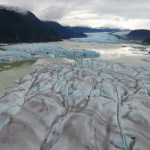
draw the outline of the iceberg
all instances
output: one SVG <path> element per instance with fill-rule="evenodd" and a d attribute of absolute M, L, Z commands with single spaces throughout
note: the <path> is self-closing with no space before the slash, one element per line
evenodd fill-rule
<path fill-rule="evenodd" d="M 22 60 L 36 59 L 41 58 L 45 56 L 54 57 L 70 57 L 74 58 L 91 57 L 99 57 L 100 55 L 100 54 L 96 52 L 91 50 L 81 49 L 63 49 L 60 45 L 45 43 L 35 43 L 33 44 L 22 44 L 12 45 L 0 46 L 0 48 L 4 49 L 6 51 L 0 51 L 0 62 L 6 62 L 6 61 L 10 62 Z"/>
<path fill-rule="evenodd" d="M 12 62 L 24 60 L 36 59 L 37 58 L 29 54 L 24 52 L 10 51 L 0 51 L 0 62 Z"/>

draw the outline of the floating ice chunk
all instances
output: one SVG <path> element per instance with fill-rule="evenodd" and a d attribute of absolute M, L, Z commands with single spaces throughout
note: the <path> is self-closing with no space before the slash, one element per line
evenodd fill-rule
<path fill-rule="evenodd" d="M 12 66 L 3 66 L 6 68 L 10 68 Z"/>
<path fill-rule="evenodd" d="M 20 80 L 16 79 L 18 80 L 15 80 L 16 85 L 17 84 L 20 83 Z"/>

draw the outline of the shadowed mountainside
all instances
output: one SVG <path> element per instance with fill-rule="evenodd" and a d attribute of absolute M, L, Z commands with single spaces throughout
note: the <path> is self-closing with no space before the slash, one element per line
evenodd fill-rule
<path fill-rule="evenodd" d="M 150 43 L 150 30 L 147 30 L 142 29 L 138 30 L 134 30 L 132 31 L 128 34 L 127 35 L 128 39 L 137 40 L 141 40 L 145 43 Z"/>
<path fill-rule="evenodd" d="M 115 28 L 114 29 L 108 28 L 92 28 L 88 27 L 76 26 L 72 27 L 70 26 L 66 26 L 67 28 L 72 30 L 76 32 L 82 33 L 86 33 L 99 32 L 116 32 L 123 31 L 121 29 Z"/>
<path fill-rule="evenodd" d="M 55 31 L 52 29 L 47 25 L 38 19 L 34 14 L 29 11 L 28 11 L 25 13 L 20 13 L 16 11 L 11 10 L 1 7 L 0 8 L 0 42 L 12 43 L 23 42 L 43 42 L 54 41 L 58 41 L 62 38 L 60 38 L 60 34 Z"/>
<path fill-rule="evenodd" d="M 146 38 L 148 39 L 143 40 L 143 43 L 148 44 L 150 44 L 150 38 Z"/>
<path fill-rule="evenodd" d="M 64 27 L 57 22 L 51 21 L 44 21 L 48 26 L 49 24 L 49 26 L 60 34 L 62 39 L 75 38 L 87 37 L 85 34 L 76 32 L 72 30 L 65 27 Z"/>

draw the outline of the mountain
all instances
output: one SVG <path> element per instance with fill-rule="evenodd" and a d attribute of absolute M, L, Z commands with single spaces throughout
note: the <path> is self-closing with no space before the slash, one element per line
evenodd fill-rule
<path fill-rule="evenodd" d="M 0 7 L 0 42 L 3 43 L 8 43 L 27 42 L 40 42 L 57 41 L 61 39 L 60 34 L 38 19 L 34 14 L 29 11 L 20 9 L 21 8 L 13 7 L 9 7 L 2 5 Z"/>
<path fill-rule="evenodd" d="M 76 32 L 83 33 L 99 32 L 116 32 L 123 31 L 121 29 L 115 28 L 114 29 L 108 28 L 93 28 L 87 27 L 77 26 L 73 27 L 69 26 L 66 26 L 67 28 L 72 30 Z"/>
<path fill-rule="evenodd" d="M 136 40 L 140 40 L 144 42 L 142 43 L 150 44 L 150 30 L 140 29 L 138 30 L 134 30 L 130 32 L 130 33 L 126 35 L 128 39 Z"/>
<path fill-rule="evenodd" d="M 62 39 L 74 38 L 87 37 L 85 34 L 76 32 L 65 27 L 64 27 L 57 22 L 51 21 L 44 21 L 48 26 L 49 24 L 49 26 L 60 34 Z"/>
<path fill-rule="evenodd" d="M 135 40 L 144 40 L 150 38 L 150 30 L 141 29 L 139 30 L 134 30 L 130 32 L 127 36 L 129 38 Z"/>
<path fill-rule="evenodd" d="M 148 44 L 150 45 L 150 38 L 146 38 L 148 39 L 143 40 L 143 43 Z"/>

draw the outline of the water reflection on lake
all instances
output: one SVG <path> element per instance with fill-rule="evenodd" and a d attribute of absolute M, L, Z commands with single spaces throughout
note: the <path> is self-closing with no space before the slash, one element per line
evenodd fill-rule
<path fill-rule="evenodd" d="M 63 48 L 71 49 L 84 49 L 93 50 L 100 53 L 101 55 L 99 58 L 99 59 L 112 61 L 115 62 L 123 63 L 127 63 L 131 65 L 138 66 L 149 66 L 150 64 L 150 62 L 143 61 L 143 59 L 150 59 L 149 50 L 150 52 L 150 46 L 143 45 L 139 44 L 118 44 L 112 43 L 114 44 L 108 43 L 93 43 L 75 42 L 63 41 L 61 42 L 53 42 L 51 43 L 62 45 Z"/>

